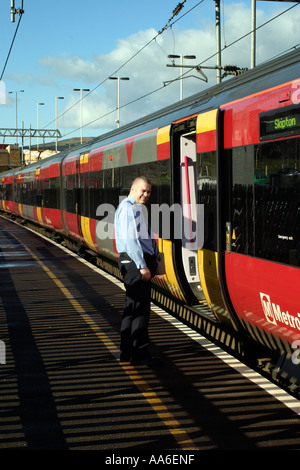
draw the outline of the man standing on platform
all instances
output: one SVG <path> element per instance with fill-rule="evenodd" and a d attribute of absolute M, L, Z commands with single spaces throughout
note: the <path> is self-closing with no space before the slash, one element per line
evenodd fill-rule
<path fill-rule="evenodd" d="M 144 205 L 149 200 L 151 192 L 151 182 L 146 178 L 142 176 L 136 178 L 132 184 L 129 195 L 119 204 L 115 216 L 115 230 L 116 248 L 120 255 L 118 263 L 124 282 L 126 290 L 126 297 L 121 326 L 121 335 L 120 358 L 121 362 L 143 363 L 147 364 L 153 360 L 149 352 L 149 344 L 148 327 L 150 312 L 151 277 L 155 275 L 158 252 L 157 246 L 142 210 Z"/>

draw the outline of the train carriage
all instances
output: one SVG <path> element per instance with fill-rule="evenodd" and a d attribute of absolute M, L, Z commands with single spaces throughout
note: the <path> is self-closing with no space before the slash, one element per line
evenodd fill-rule
<path fill-rule="evenodd" d="M 241 321 L 253 336 L 273 348 L 282 347 L 282 342 L 292 343 L 299 338 L 300 326 L 300 310 L 299 295 L 300 275 L 300 248 L 299 244 L 300 214 L 300 111 L 298 99 L 298 88 L 300 82 L 290 82 L 250 96 L 221 107 L 223 115 L 223 138 L 222 161 L 220 165 L 229 177 L 222 205 L 227 242 L 224 258 L 225 277 L 230 300 Z"/>
<path fill-rule="evenodd" d="M 40 161 L 17 170 L 9 171 L 2 173 L 0 189 L 1 193 L 1 207 L 4 212 L 10 213 L 31 221 L 54 231 L 62 232 L 63 230 L 61 215 L 61 198 L 60 171 L 61 155 L 53 157 L 50 157 L 44 161 Z"/>
<path fill-rule="evenodd" d="M 300 200 L 300 98 L 299 49 L 290 53 L 127 125 L 93 140 L 71 151 L 1 175 L 1 209 L 17 216 L 27 218 L 52 230 L 99 255 L 113 259 L 117 258 L 113 235 L 113 215 L 121 197 L 127 195 L 132 181 L 138 175 L 147 175 L 152 183 L 151 207 L 155 206 L 158 213 L 151 213 L 157 243 L 165 255 L 166 273 L 159 286 L 182 302 L 197 308 L 208 304 L 216 322 L 251 338 L 278 354 L 292 355 L 294 341 L 300 339 L 299 256 Z M 175 223 L 164 225 L 167 219 Z M 176 211 L 180 208 L 180 221 Z"/>

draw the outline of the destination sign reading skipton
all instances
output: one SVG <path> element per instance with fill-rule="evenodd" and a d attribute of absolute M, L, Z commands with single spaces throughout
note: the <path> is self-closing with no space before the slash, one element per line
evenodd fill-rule
<path fill-rule="evenodd" d="M 268 140 L 273 138 L 277 138 L 291 136 L 295 135 L 300 134 L 300 109 L 299 105 L 294 105 L 283 108 L 281 108 L 263 113 L 259 114 L 259 120 L 260 140 Z"/>

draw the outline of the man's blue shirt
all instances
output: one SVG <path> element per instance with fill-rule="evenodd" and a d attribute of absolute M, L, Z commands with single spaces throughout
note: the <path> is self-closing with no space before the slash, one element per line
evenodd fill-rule
<path fill-rule="evenodd" d="M 157 245 L 150 230 L 148 232 L 148 224 L 144 217 L 142 210 L 142 205 L 137 204 L 132 196 L 128 196 L 118 206 L 115 216 L 115 230 L 116 248 L 119 253 L 126 252 L 135 263 L 138 269 L 146 268 L 146 265 L 143 254 L 144 252 L 153 255 L 158 253 Z"/>

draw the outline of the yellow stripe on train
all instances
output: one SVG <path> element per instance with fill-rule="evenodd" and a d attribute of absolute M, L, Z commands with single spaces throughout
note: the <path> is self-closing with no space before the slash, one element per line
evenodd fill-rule
<path fill-rule="evenodd" d="M 227 310 L 226 309 L 223 299 L 219 282 L 218 267 L 218 253 L 216 252 L 204 249 L 200 249 L 202 250 L 198 250 L 198 263 L 200 279 L 201 284 L 205 298 L 209 306 L 218 319 L 220 315 L 224 321 L 223 313 Z"/>
<path fill-rule="evenodd" d="M 199 114 L 197 118 L 197 123 L 196 128 L 197 134 L 214 130 L 216 130 L 216 120 L 217 110 L 213 110 L 200 114 Z"/>
<path fill-rule="evenodd" d="M 93 250 L 96 248 L 93 242 L 90 229 L 90 224 L 89 220 L 91 220 L 87 217 L 81 216 L 81 228 L 82 232 L 85 242 L 90 249 Z"/>
<path fill-rule="evenodd" d="M 170 240 L 160 239 L 158 247 L 160 252 L 164 252 L 165 269 L 166 273 L 164 277 L 165 277 L 166 284 L 169 290 L 174 296 L 180 300 L 184 301 L 185 299 L 181 289 L 178 283 L 175 272 L 173 263 L 172 250 L 172 243 Z"/>
<path fill-rule="evenodd" d="M 41 207 L 37 207 L 37 217 L 39 222 L 43 225 L 43 221 L 41 212 L 42 208 Z"/>
<path fill-rule="evenodd" d="M 83 153 L 85 154 L 81 154 L 80 157 L 80 164 L 83 164 L 88 163 L 89 155 L 89 153 Z"/>

